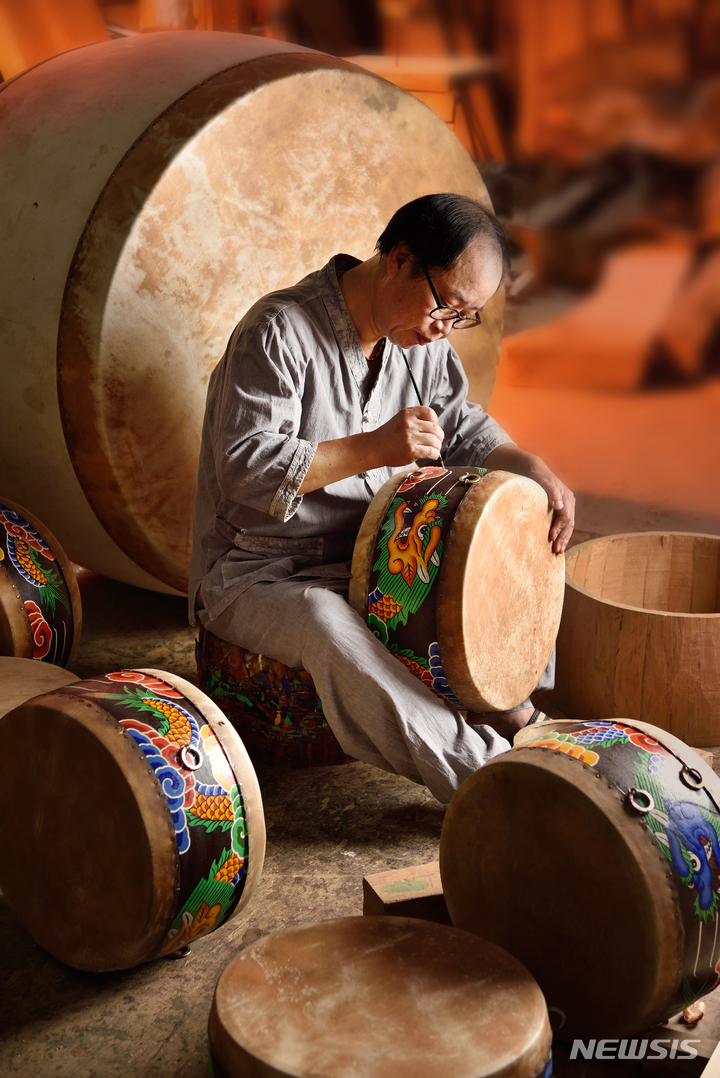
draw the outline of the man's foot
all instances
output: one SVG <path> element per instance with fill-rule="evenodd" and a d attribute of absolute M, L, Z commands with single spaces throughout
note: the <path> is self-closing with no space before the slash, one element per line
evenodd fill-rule
<path fill-rule="evenodd" d="M 468 711 L 466 720 L 473 725 L 484 725 L 489 726 L 501 736 L 512 742 L 515 734 L 531 722 L 542 721 L 547 716 L 532 706 L 511 712 L 476 713 Z"/>

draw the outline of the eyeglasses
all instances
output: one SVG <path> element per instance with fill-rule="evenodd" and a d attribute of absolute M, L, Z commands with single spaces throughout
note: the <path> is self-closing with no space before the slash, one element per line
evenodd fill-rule
<path fill-rule="evenodd" d="M 453 319 L 453 329 L 467 329 L 481 324 L 481 320 L 479 316 L 471 317 L 463 316 L 456 309 L 443 305 L 437 293 L 424 263 L 420 263 L 431 291 L 437 305 L 430 313 L 430 317 L 442 321 Z"/>

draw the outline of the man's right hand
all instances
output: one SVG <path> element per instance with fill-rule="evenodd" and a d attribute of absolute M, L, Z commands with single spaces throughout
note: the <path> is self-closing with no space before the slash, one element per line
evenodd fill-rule
<path fill-rule="evenodd" d="M 376 441 L 380 466 L 397 467 L 408 465 L 419 459 L 437 460 L 440 456 L 444 437 L 444 433 L 438 424 L 436 414 L 432 408 L 425 406 L 414 406 L 402 410 L 386 423 L 370 434 Z"/>

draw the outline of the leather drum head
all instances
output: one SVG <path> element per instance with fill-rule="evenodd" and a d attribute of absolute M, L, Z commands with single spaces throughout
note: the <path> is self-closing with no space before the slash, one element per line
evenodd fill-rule
<path fill-rule="evenodd" d="M 305 1078 L 324 1074 L 342 1078 L 455 1078 L 461 1075 L 483 1078 L 501 1074 L 506 1078 L 534 1078 L 545 1070 L 551 1039 L 545 1002 L 535 982 L 516 960 L 496 947 L 450 927 L 401 917 L 354 917 L 289 929 L 269 935 L 249 946 L 227 966 L 218 983 L 209 1020 L 210 1047 L 222 1070 L 234 1078 L 241 1075 Z"/>
<path fill-rule="evenodd" d="M 93 702 L 64 694 L 50 694 L 15 709 L 0 719 L 0 757 L 4 762 L 0 796 L 0 885 L 13 911 L 32 937 L 53 956 L 80 970 L 100 971 L 127 968 L 149 956 L 159 944 L 167 930 L 172 911 L 178 857 L 174 831 L 163 794 L 138 746 L 114 719 Z"/>
<path fill-rule="evenodd" d="M 49 663 L 39 662 L 32 659 L 9 656 L 0 656 L 0 717 L 34 697 L 49 692 L 78 680 L 77 676 L 66 669 Z"/>
<path fill-rule="evenodd" d="M 668 863 L 647 828 L 628 810 L 617 787 L 586 764 L 549 749 L 519 748 L 496 758 L 465 781 L 453 798 L 444 822 L 440 851 L 440 867 L 445 897 L 453 924 L 483 937 L 510 951 L 536 978 L 550 1007 L 560 1009 L 552 1023 L 561 1039 L 586 1036 L 619 1037 L 641 1033 L 658 1021 L 682 976 L 683 932 Z"/>
<path fill-rule="evenodd" d="M 445 550 L 439 584 L 437 617 L 438 637 L 445 675 L 457 698 L 473 711 L 502 711 L 522 703 L 537 684 L 551 656 L 561 616 L 564 590 L 564 558 L 553 553 L 548 537 L 552 518 L 545 492 L 530 479 L 497 470 L 486 475 L 468 491 L 455 514 Z"/>

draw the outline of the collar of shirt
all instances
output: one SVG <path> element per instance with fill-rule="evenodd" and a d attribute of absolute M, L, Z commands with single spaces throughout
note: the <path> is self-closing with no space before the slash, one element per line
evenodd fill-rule
<path fill-rule="evenodd" d="M 331 321 L 340 346 L 346 357 L 353 376 L 360 391 L 363 400 L 367 400 L 373 385 L 377 383 L 373 379 L 356 330 L 348 311 L 339 285 L 337 275 L 360 264 L 360 260 L 350 255 L 342 253 L 334 256 L 320 272 L 320 282 L 319 291 Z"/>

